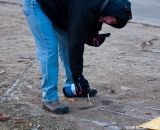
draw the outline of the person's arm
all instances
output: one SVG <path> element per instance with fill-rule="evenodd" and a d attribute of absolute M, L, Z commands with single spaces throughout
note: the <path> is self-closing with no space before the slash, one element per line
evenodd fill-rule
<path fill-rule="evenodd" d="M 93 36 L 91 38 L 90 36 L 87 42 L 86 43 L 87 45 L 95 47 L 99 47 L 105 40 L 105 38 L 110 36 L 110 33 L 101 34 L 97 33 Z"/>
<path fill-rule="evenodd" d="M 71 69 L 73 75 L 73 79 L 80 75 L 82 75 L 83 71 L 83 59 L 84 45 L 88 39 L 92 30 L 92 29 L 96 24 L 96 20 L 97 20 L 96 16 L 97 14 L 93 11 L 92 11 L 84 6 L 82 7 L 79 6 L 78 8 L 74 8 L 70 10 L 69 23 L 69 54 Z"/>
<path fill-rule="evenodd" d="M 89 9 L 84 6 L 85 5 L 81 6 L 79 3 L 78 5 L 80 6 L 71 9 L 69 12 L 69 34 L 69 55 L 70 63 L 72 74 L 73 79 L 77 93 L 82 96 L 87 94 L 89 92 L 90 88 L 88 81 L 84 78 L 83 73 L 83 61 L 84 45 L 88 39 L 91 34 L 94 27 L 95 25 L 96 27 L 96 22 L 98 19 L 96 18 L 97 14 L 96 14 Z M 79 0 L 78 2 L 80 2 Z M 80 8 L 81 7 L 83 8 Z"/>

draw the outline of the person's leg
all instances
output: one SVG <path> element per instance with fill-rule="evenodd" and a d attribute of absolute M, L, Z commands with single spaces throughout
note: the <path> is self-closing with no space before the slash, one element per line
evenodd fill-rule
<path fill-rule="evenodd" d="M 58 27 L 55 28 L 57 33 L 56 33 L 58 38 L 59 44 L 59 53 L 62 64 L 64 71 L 64 82 L 63 93 L 65 88 L 67 95 L 72 96 L 76 95 L 75 94 L 75 89 L 72 77 L 72 73 L 71 73 L 69 60 L 68 47 L 68 32 L 63 30 Z"/>
<path fill-rule="evenodd" d="M 63 66 L 64 72 L 64 87 L 69 85 L 73 84 L 72 74 L 70 68 L 69 60 L 68 47 L 68 32 L 61 29 L 57 27 L 55 28 L 58 39 L 59 47 L 59 53 L 61 61 Z"/>
<path fill-rule="evenodd" d="M 63 92 L 66 97 L 82 97 L 82 96 L 86 97 L 88 95 L 77 95 L 77 91 L 81 91 L 82 90 L 78 90 L 78 89 L 75 85 L 72 78 L 72 74 L 70 68 L 69 60 L 68 47 L 68 35 L 67 31 L 64 31 L 57 27 L 55 28 L 56 30 L 59 43 L 59 52 L 60 56 L 63 66 L 65 73 L 64 81 L 64 85 Z M 89 93 L 90 96 L 92 97 L 96 95 L 97 91 L 96 89 L 90 88 Z M 80 87 L 79 89 L 81 89 Z"/>
<path fill-rule="evenodd" d="M 43 12 L 40 7 L 39 2 L 38 4 L 37 0 L 23 0 L 23 4 L 24 14 L 25 14 L 30 28 L 36 43 L 36 52 L 38 60 L 39 60 L 41 73 L 42 75 L 42 99 L 45 104 L 46 105 L 55 112 L 55 109 L 51 107 L 56 105 L 60 107 L 60 104 L 58 103 L 54 103 L 57 102 L 59 100 L 58 95 L 58 90 L 57 86 L 58 80 L 58 46 L 57 37 L 55 33 L 55 30 L 51 22 L 48 18 Z M 64 106 L 62 106 L 61 111 L 63 107 L 64 109 Z M 48 102 L 49 104 L 49 105 L 47 104 Z"/>

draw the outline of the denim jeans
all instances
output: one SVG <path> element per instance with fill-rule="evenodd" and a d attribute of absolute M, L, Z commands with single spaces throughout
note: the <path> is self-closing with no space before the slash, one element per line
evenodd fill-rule
<path fill-rule="evenodd" d="M 58 55 L 60 55 L 60 58 L 62 62 L 65 74 L 64 81 L 64 87 L 69 86 L 73 83 L 72 76 L 69 63 L 68 48 L 68 33 L 53 25 L 46 15 L 45 15 L 40 6 L 37 0 L 23 0 L 23 10 L 27 20 L 29 26 L 34 38 L 36 45 L 36 53 L 39 63 L 42 76 L 42 100 L 45 102 L 49 102 L 57 100 L 59 100 L 58 93 L 58 86 L 57 88 L 58 82 Z"/>

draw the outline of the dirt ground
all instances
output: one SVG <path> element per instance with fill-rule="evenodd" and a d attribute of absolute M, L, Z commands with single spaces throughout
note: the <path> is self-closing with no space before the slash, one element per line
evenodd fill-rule
<path fill-rule="evenodd" d="M 0 81 L 0 130 L 109 130 L 136 129 L 137 126 L 160 115 L 160 35 L 160 27 L 146 25 L 135 23 L 129 23 L 128 26 L 120 30 L 105 26 L 102 32 L 108 32 L 112 33 L 111 37 L 106 39 L 105 43 L 101 47 L 96 48 L 85 46 L 84 63 L 84 74 L 89 81 L 91 86 L 97 88 L 98 92 L 97 96 L 91 99 L 92 104 L 90 107 L 87 99 L 81 98 L 68 99 L 64 97 L 62 92 L 63 80 L 63 75 L 62 66 L 60 63 L 59 84 L 59 94 L 62 101 L 70 106 L 70 113 L 65 115 L 57 115 L 44 111 L 41 106 L 41 95 L 40 82 L 41 78 L 38 67 L 38 63 L 35 57 L 34 46 L 34 41 L 30 32 L 23 14 L 21 5 L 1 0 L 0 3 Z"/>

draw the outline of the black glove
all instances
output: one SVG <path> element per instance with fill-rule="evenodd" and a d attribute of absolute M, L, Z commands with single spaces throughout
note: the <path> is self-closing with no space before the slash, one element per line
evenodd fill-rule
<path fill-rule="evenodd" d="M 88 93 L 90 88 L 89 85 L 88 81 L 85 79 L 83 75 L 78 76 L 74 77 L 74 82 L 77 96 L 84 96 L 88 94 L 86 93 Z"/>
<path fill-rule="evenodd" d="M 96 34 L 94 37 L 90 38 L 89 39 L 86 43 L 87 44 L 91 46 L 98 47 L 105 41 L 105 38 L 110 36 L 110 33 L 105 33 L 107 34 Z"/>

